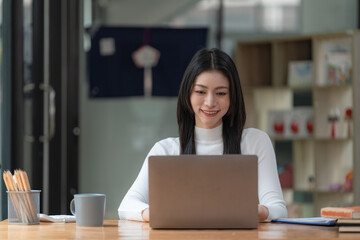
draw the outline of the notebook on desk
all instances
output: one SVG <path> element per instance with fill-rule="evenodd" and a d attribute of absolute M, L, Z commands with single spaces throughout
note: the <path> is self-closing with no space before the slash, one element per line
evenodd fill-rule
<path fill-rule="evenodd" d="M 233 228 L 257 228 L 258 224 L 258 165 L 257 156 L 253 155 L 182 155 L 178 156 L 149 156 L 149 197 L 150 227 L 155 228 L 193 228 L 197 229 L 202 228 L 214 229 Z"/>

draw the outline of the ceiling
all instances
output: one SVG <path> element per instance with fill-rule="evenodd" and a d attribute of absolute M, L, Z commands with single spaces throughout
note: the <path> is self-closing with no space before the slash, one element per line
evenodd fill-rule
<path fill-rule="evenodd" d="M 196 6 L 199 0 L 98 0 L 97 3 L 100 9 L 101 22 L 105 23 L 108 25 L 120 24 L 127 25 L 146 25 L 163 24 L 170 21 L 177 16 L 186 11 Z"/>

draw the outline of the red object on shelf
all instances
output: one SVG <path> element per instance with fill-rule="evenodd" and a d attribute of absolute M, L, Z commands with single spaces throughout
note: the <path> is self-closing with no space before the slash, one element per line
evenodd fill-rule
<path fill-rule="evenodd" d="M 331 137 L 334 138 L 336 137 L 335 126 L 335 121 L 332 121 L 331 124 Z"/>
<path fill-rule="evenodd" d="M 310 120 L 308 120 L 307 123 L 307 129 L 309 133 L 312 133 L 313 131 L 313 122 Z"/>
<path fill-rule="evenodd" d="M 274 123 L 274 128 L 275 132 L 279 134 L 282 133 L 283 133 L 284 128 L 284 124 L 281 122 L 278 122 Z"/>
<path fill-rule="evenodd" d="M 345 115 L 346 119 L 352 119 L 352 109 L 351 108 L 347 108 L 345 112 Z"/>
<path fill-rule="evenodd" d="M 331 138 L 333 138 L 333 140 L 336 136 L 336 125 L 335 125 L 338 120 L 339 122 L 340 112 L 338 108 L 333 108 L 332 110 L 331 108 L 328 116 L 328 121 L 331 122 Z"/>
<path fill-rule="evenodd" d="M 297 134 L 299 130 L 299 124 L 295 121 L 294 120 L 291 124 L 291 129 L 293 133 Z"/>
<path fill-rule="evenodd" d="M 347 108 L 345 111 L 345 121 L 347 121 L 347 125 L 348 131 L 347 129 L 347 134 L 349 138 L 352 136 L 352 129 L 351 125 L 352 117 L 352 110 L 351 108 Z"/>

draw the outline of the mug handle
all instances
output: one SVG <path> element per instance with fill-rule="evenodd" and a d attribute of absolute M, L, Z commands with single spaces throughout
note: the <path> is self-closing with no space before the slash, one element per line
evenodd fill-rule
<path fill-rule="evenodd" d="M 77 214 L 76 213 L 75 208 L 75 204 L 74 200 L 76 199 L 72 199 L 70 205 L 70 210 L 73 215 Z"/>

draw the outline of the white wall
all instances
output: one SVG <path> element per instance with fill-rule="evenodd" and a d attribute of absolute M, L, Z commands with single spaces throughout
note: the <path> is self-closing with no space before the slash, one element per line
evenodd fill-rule
<path fill-rule="evenodd" d="M 80 141 L 80 148 L 79 193 L 94 192 L 107 194 L 106 219 L 117 219 L 117 209 L 123 197 L 135 179 L 148 152 L 156 141 L 171 136 L 177 136 L 176 107 L 176 98 L 153 98 L 149 99 L 141 98 L 88 99 L 87 84 L 84 75 L 81 80 L 80 123 L 81 130 Z M 355 28 L 357 15 L 357 0 L 303 0 L 301 10 L 301 29 L 299 33 L 318 32 Z M 111 20 L 112 25 L 116 20 L 116 14 L 125 10 L 117 11 L 115 7 L 121 8 L 118 1 L 109 0 L 107 18 Z M 239 33 L 239 37 L 233 36 L 225 41 L 230 42 L 242 37 L 250 37 L 251 33 Z M 141 18 L 142 14 L 137 13 L 135 18 Z M 159 18 L 155 17 L 153 21 L 158 24 Z M 252 36 L 260 37 L 258 32 Z M 263 37 L 270 37 L 263 33 Z M 152 21 L 146 21 L 149 25 Z"/>
<path fill-rule="evenodd" d="M 302 33 L 313 33 L 335 31 L 349 29 L 355 29 L 357 26 L 357 7 L 358 1 L 356 0 L 302 0 L 301 19 L 302 27 L 301 25 Z"/>
<path fill-rule="evenodd" d="M 144 98 L 90 99 L 87 96 L 87 87 L 85 81 L 82 81 L 81 88 L 81 116 L 80 121 L 81 127 L 80 150 L 80 193 L 90 192 L 105 193 L 107 197 L 106 212 L 106 218 L 111 219 L 117 219 L 117 209 L 123 197 L 135 179 L 148 152 L 157 140 L 172 136 L 177 136 L 176 108 L 176 98 L 160 98 L 148 99 Z"/>

